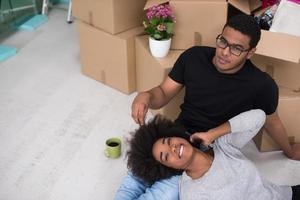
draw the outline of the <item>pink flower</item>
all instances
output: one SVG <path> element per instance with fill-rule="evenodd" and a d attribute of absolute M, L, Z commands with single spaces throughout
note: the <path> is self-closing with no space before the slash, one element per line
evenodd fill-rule
<path fill-rule="evenodd" d="M 149 8 L 146 14 L 148 20 L 150 20 L 154 17 L 157 17 L 158 19 L 163 18 L 167 18 L 174 19 L 172 14 L 172 10 L 170 5 L 166 4 L 162 5 L 159 5 L 153 6 Z"/>

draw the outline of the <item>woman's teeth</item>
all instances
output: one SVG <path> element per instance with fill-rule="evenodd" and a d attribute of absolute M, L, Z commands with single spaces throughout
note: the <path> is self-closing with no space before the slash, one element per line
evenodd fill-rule
<path fill-rule="evenodd" d="M 183 157 L 182 156 L 183 150 L 183 145 L 180 146 L 179 154 L 179 158 Z"/>

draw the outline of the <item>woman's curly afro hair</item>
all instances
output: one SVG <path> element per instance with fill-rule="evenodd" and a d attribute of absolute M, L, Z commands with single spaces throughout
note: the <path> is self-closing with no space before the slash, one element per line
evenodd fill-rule
<path fill-rule="evenodd" d="M 183 170 L 174 169 L 163 165 L 159 162 L 154 159 L 152 152 L 152 148 L 154 144 L 158 139 L 166 137 L 180 137 L 188 139 L 184 134 L 184 128 L 165 118 L 160 115 L 157 115 L 151 120 L 146 124 L 139 127 L 136 131 L 132 133 L 132 137 L 129 141 L 130 148 L 127 153 L 128 160 L 127 165 L 129 169 L 135 176 L 140 178 L 149 184 L 152 184 L 156 181 L 172 177 L 172 176 L 182 174 Z"/>

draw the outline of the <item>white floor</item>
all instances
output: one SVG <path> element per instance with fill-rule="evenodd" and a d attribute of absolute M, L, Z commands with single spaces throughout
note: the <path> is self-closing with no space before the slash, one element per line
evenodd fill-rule
<path fill-rule="evenodd" d="M 108 87 L 85 76 L 80 73 L 78 37 L 75 24 L 66 24 L 66 10 L 57 9 L 50 12 L 49 21 L 33 32 L 19 31 L 1 43 L 16 46 L 18 50 L 17 55 L 5 61 L 0 63 L 0 200 L 87 200 L 112 199 L 117 188 L 126 172 L 126 164 L 125 155 L 126 145 L 125 140 L 129 132 L 137 128 L 130 116 L 130 109 L 131 103 L 136 93 L 128 96 Z M 300 184 L 300 162 L 286 159 L 281 152 L 265 153 L 259 153 L 252 142 L 245 147 L 244 151 L 256 164 L 261 173 L 268 179 L 276 183 L 293 185 Z M 115 160 L 108 159 L 103 155 L 105 139 L 112 136 L 120 136 L 123 140 L 123 150 L 122 157 Z"/>

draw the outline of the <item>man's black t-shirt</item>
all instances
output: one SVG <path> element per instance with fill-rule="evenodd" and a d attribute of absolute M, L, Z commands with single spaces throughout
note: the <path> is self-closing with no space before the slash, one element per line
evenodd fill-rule
<path fill-rule="evenodd" d="M 250 60 L 247 60 L 243 67 L 237 72 L 233 74 L 226 74 L 219 72 L 213 64 L 212 60 L 215 54 L 215 48 L 194 46 L 186 51 L 179 57 L 169 75 L 171 79 L 185 86 L 185 92 L 184 103 L 180 106 L 181 112 L 176 121 L 181 124 L 191 133 L 202 131 L 206 131 L 223 123 L 242 112 L 252 109 L 262 109 L 267 115 L 275 112 L 278 104 L 278 88 L 275 82 L 267 73 L 263 72 L 252 64 Z"/>

